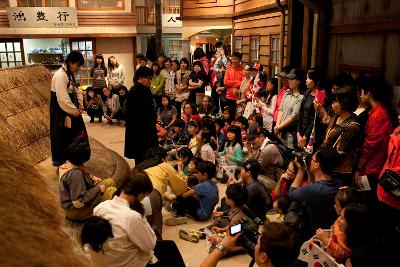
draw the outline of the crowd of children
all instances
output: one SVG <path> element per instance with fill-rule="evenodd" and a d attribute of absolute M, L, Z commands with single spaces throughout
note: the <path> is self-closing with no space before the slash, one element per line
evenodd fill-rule
<path fill-rule="evenodd" d="M 183 58 L 179 62 L 162 56 L 152 66 L 155 74 L 151 82 L 151 89 L 157 108 L 157 130 L 160 148 L 135 167 L 149 176 L 154 188 L 149 194 L 153 215 L 148 219 L 158 239 L 162 239 L 162 221 L 161 210 L 164 199 L 173 203 L 167 208 L 177 215 L 167 219 L 166 224 L 175 225 L 187 222 L 187 215 L 196 220 L 204 221 L 214 217 L 208 240 L 214 247 L 219 241 L 219 234 L 244 218 L 268 220 L 267 211 L 273 209 L 277 215 L 274 221 L 286 223 L 285 214 L 294 210 L 293 205 L 297 203 L 298 215 L 297 220 L 302 220 L 301 227 L 295 227 L 304 241 L 314 236 L 321 241 L 321 247 L 340 264 L 350 260 L 354 266 L 368 266 L 358 264 L 362 257 L 373 257 L 367 253 L 373 250 L 382 258 L 391 241 L 399 237 L 400 199 L 382 182 L 386 168 L 396 172 L 400 163 L 394 152 L 398 147 L 398 135 L 391 135 L 397 122 L 391 107 L 390 89 L 380 77 L 359 77 L 355 80 L 347 74 L 339 74 L 332 82 L 332 90 L 328 90 L 319 70 L 314 68 L 307 71 L 289 66 L 285 67 L 280 74 L 282 85 L 278 94 L 278 79 L 274 77 L 268 79 L 264 67 L 259 64 L 241 66 L 241 53 L 235 53 L 230 57 L 225 56 L 222 44 L 218 44 L 214 57 L 209 60 L 200 48 L 196 49 L 192 71 L 189 70 L 189 61 Z M 126 89 L 121 82 L 116 82 L 98 92 L 95 85 L 87 91 L 87 110 L 91 118 L 104 116 L 109 121 L 123 118 Z M 228 183 L 226 195 L 218 206 L 219 196 L 217 182 Z M 138 66 L 147 66 L 147 59 L 142 55 L 137 55 Z M 200 234 L 196 232 L 181 234 L 181 237 L 192 240 L 190 236 Z M 175 170 L 169 165 L 168 160 L 178 160 Z M 167 186 L 171 187 L 174 197 L 167 196 L 166 191 Z M 205 95 L 205 86 L 211 86 L 211 96 Z M 102 66 L 101 57 L 96 57 L 97 67 Z M 114 67 L 119 68 L 114 57 L 115 62 L 109 60 Z M 77 199 L 70 199 L 76 208 Z M 63 176 L 62 181 L 68 182 L 69 177 Z M 363 191 L 366 183 L 370 190 Z M 376 217 L 384 221 L 378 223 Z"/>

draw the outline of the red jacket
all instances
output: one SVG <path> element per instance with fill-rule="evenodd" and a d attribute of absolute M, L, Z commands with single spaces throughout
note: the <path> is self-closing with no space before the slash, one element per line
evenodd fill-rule
<path fill-rule="evenodd" d="M 378 199 L 382 202 L 398 210 L 400 210 L 400 200 L 397 199 L 390 195 L 390 193 L 386 191 L 378 184 L 377 193 Z M 388 147 L 387 152 L 388 152 L 387 156 L 389 157 L 393 150 L 400 150 L 400 137 L 399 139 L 400 131 L 400 126 L 395 129 L 395 130 L 391 136 Z M 391 159 L 388 159 L 385 164 L 381 172 L 380 176 L 383 176 L 382 175 L 387 168 L 391 169 L 398 173 L 399 173 L 400 166 L 399 165 L 397 161 L 396 163 L 396 157 L 393 156 Z"/>
<path fill-rule="evenodd" d="M 381 172 L 382 168 L 386 161 L 387 155 L 387 151 L 390 135 L 392 132 L 392 125 L 391 118 L 388 112 L 383 105 L 379 104 L 369 112 L 368 119 L 365 126 L 365 137 L 362 149 L 361 157 L 367 160 L 366 161 L 360 172 L 361 175 L 365 175 L 378 174 Z"/>
<path fill-rule="evenodd" d="M 286 87 L 282 87 L 280 92 L 279 93 L 279 94 L 276 101 L 276 105 L 275 107 L 273 120 L 276 122 L 277 122 L 278 114 L 278 110 L 281 103 L 283 99 L 285 92 L 289 89 Z"/>
<path fill-rule="evenodd" d="M 233 100 L 238 100 L 238 95 L 234 95 L 234 86 L 236 86 L 236 89 L 239 90 L 243 77 L 243 66 L 239 66 L 235 67 L 233 65 L 230 69 L 225 72 L 224 80 L 224 84 L 227 88 L 226 99 Z"/>

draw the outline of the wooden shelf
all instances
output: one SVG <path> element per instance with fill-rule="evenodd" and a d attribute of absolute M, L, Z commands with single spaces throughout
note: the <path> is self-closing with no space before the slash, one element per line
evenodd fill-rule
<path fill-rule="evenodd" d="M 49 53 L 45 52 L 47 53 L 28 53 L 28 55 L 63 55 L 63 53 Z"/>

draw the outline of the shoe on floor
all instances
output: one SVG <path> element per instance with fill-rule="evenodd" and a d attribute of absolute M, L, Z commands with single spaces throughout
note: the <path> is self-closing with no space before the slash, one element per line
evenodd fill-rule
<path fill-rule="evenodd" d="M 174 226 L 178 225 L 185 224 L 188 222 L 188 218 L 186 217 L 170 217 L 165 220 L 165 224 L 169 226 Z"/>
<path fill-rule="evenodd" d="M 172 204 L 167 205 L 165 206 L 165 210 L 171 213 L 175 213 L 176 211 L 172 206 Z"/>
<path fill-rule="evenodd" d="M 199 233 L 197 231 L 188 229 L 181 229 L 179 232 L 179 237 L 184 240 L 194 243 L 198 243 L 200 239 L 199 237 Z"/>

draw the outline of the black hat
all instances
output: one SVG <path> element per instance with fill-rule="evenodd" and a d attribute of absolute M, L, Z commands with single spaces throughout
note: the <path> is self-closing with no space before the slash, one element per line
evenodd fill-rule
<path fill-rule="evenodd" d="M 302 69 L 298 68 L 293 68 L 290 72 L 290 73 L 285 76 L 289 79 L 305 80 L 305 73 Z"/>
<path fill-rule="evenodd" d="M 261 170 L 261 166 L 257 159 L 249 159 L 241 163 L 239 163 L 239 167 L 240 166 L 246 170 L 244 171 L 255 171 L 259 173 Z"/>

